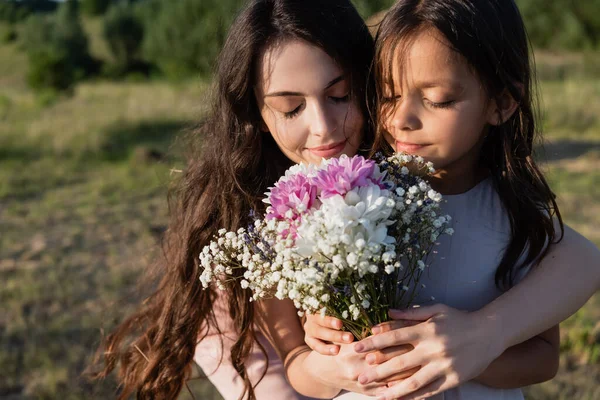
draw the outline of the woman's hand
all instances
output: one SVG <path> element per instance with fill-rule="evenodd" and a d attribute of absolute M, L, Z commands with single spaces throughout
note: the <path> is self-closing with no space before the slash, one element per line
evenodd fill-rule
<path fill-rule="evenodd" d="M 492 335 L 500 330 L 494 321 L 482 320 L 477 313 L 467 313 L 440 304 L 432 306 L 417 308 L 401 311 L 390 311 L 390 318 L 401 320 L 423 321 L 413 326 L 404 327 L 406 323 L 384 325 L 380 332 L 353 345 L 355 350 L 360 353 L 367 353 L 384 350 L 389 347 L 410 344 L 414 349 L 402 355 L 384 358 L 382 363 L 368 369 L 359 375 L 359 383 L 365 385 L 379 381 L 387 381 L 391 383 L 389 388 L 379 394 L 379 399 L 422 399 L 455 387 L 477 376 L 495 359 L 505 350 Z M 413 375 L 399 382 L 391 378 L 399 373 L 409 371 L 418 369 Z"/>
<path fill-rule="evenodd" d="M 343 325 L 341 320 L 328 316 L 323 317 L 319 315 L 306 314 L 306 319 L 304 323 L 305 339 L 306 344 L 313 350 L 323 355 L 335 355 L 339 353 L 340 347 L 338 344 L 354 342 L 354 338 L 352 334 L 348 332 L 341 331 Z"/>

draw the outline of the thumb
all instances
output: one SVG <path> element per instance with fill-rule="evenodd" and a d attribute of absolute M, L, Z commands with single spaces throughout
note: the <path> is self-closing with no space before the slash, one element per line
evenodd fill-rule
<path fill-rule="evenodd" d="M 439 304 L 428 306 L 419 306 L 406 309 L 402 310 L 392 309 L 389 310 L 389 317 L 395 320 L 401 319 L 408 320 L 425 321 L 442 312 L 443 312 L 443 305 Z"/>

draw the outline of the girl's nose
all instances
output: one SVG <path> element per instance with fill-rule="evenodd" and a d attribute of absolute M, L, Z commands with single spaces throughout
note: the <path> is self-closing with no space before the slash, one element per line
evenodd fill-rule
<path fill-rule="evenodd" d="M 391 125 L 395 130 L 404 131 L 411 131 L 420 129 L 422 126 L 420 119 L 415 109 L 408 100 L 403 99 L 402 101 L 399 101 L 391 112 Z"/>

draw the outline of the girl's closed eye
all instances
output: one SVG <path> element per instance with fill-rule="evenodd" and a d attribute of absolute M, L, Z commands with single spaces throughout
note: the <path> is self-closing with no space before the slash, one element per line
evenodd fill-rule
<path fill-rule="evenodd" d="M 456 102 L 455 100 L 451 100 L 442 102 L 435 102 L 426 99 L 427 104 L 428 104 L 433 108 L 442 109 L 446 109 L 452 107 Z"/>
<path fill-rule="evenodd" d="M 345 95 L 340 97 L 334 96 L 330 96 L 330 99 L 335 103 L 344 103 L 349 101 L 350 99 L 350 94 L 348 93 Z"/>

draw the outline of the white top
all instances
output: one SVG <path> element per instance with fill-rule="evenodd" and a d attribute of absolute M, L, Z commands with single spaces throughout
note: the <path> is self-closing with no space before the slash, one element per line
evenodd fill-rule
<path fill-rule="evenodd" d="M 510 221 L 500 198 L 493 185 L 492 179 L 488 177 L 467 192 L 457 195 L 445 195 L 442 207 L 443 213 L 452 216 L 453 236 L 443 235 L 429 260 L 429 266 L 419 281 L 427 286 L 419 292 L 416 303 L 423 305 L 434 303 L 442 303 L 461 310 L 472 311 L 479 309 L 492 301 L 502 293 L 495 285 L 495 273 L 504 251 L 510 240 Z M 521 389 L 495 389 L 473 382 L 468 382 L 458 387 L 447 391 L 434 398 L 439 400 L 523 400 Z M 365 400 L 375 398 L 353 393 L 345 393 L 335 398 L 341 400 Z M 529 268 L 523 268 L 518 275 L 516 281 L 524 277 Z M 432 295 L 436 300 L 431 300 Z"/>
<path fill-rule="evenodd" d="M 455 235 L 440 237 L 440 242 L 430 260 L 430 265 L 419 281 L 427 286 L 419 294 L 417 303 L 425 305 L 431 302 L 430 297 L 435 296 L 435 302 L 470 311 L 479 309 L 503 293 L 494 285 L 495 272 L 510 237 L 510 221 L 490 178 L 487 178 L 466 193 L 444 197 L 443 212 L 452 216 Z M 219 322 L 225 335 L 218 335 L 214 332 L 197 346 L 195 360 L 202 368 L 226 400 L 238 399 L 242 391 L 243 385 L 228 356 L 233 339 L 229 336 L 234 330 L 227 324 L 228 317 L 225 306 L 218 301 L 215 312 L 219 315 Z M 286 381 L 281 363 L 272 347 L 259 335 L 260 340 L 268 352 L 269 366 L 267 373 L 256 389 L 258 400 L 302 400 L 306 399 L 293 391 Z M 524 400 L 520 389 L 507 390 L 494 389 L 472 382 L 467 383 L 436 396 L 434 400 Z M 252 382 L 256 382 L 265 369 L 266 361 L 256 347 L 247 363 Z M 337 400 L 364 400 L 375 398 L 347 392 L 336 396 Z M 225 355 L 221 351 L 220 340 L 225 343 Z M 517 277 L 521 278 L 526 274 L 526 269 Z M 223 354 L 222 365 L 217 368 Z"/>

